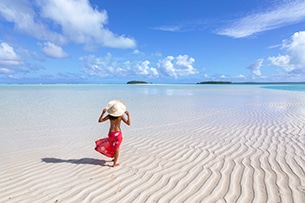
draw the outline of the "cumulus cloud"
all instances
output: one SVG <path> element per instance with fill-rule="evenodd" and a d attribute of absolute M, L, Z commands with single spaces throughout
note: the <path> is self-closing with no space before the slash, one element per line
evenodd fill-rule
<path fill-rule="evenodd" d="M 184 76 L 196 74 L 199 72 L 191 65 L 195 62 L 195 59 L 191 58 L 190 59 L 188 55 L 180 55 L 176 57 L 171 56 L 167 56 L 166 58 L 159 60 L 158 65 L 157 63 L 158 69 L 160 69 L 164 75 L 169 76 L 176 78 L 179 76 Z"/>
<path fill-rule="evenodd" d="M 3 65 L 19 65 L 23 64 L 23 62 L 15 52 L 13 47 L 12 47 L 8 44 L 4 42 L 3 41 L 0 45 L 0 64 Z"/>
<path fill-rule="evenodd" d="M 145 61 L 137 65 L 136 75 L 137 73 L 137 75 L 152 76 L 158 76 L 159 74 L 156 68 L 150 67 L 149 66 L 150 62 L 146 60 Z"/>
<path fill-rule="evenodd" d="M 116 35 L 106 28 L 104 27 L 108 23 L 108 19 L 107 12 L 104 10 L 100 11 L 96 9 L 93 9 L 87 0 L 72 1 L 70 0 L 50 0 L 41 2 L 42 16 L 50 19 L 62 27 L 63 34 L 73 41 L 86 44 L 88 43 L 95 42 L 108 47 L 121 48 L 135 48 L 135 42 L 133 39 L 126 37 L 122 35 L 120 36 Z"/>
<path fill-rule="evenodd" d="M 193 66 L 194 59 L 186 55 L 180 55 L 176 57 L 170 56 L 165 57 L 164 59 L 160 59 L 158 63 L 154 66 L 151 66 L 151 62 L 147 60 L 141 61 L 122 61 L 111 56 L 111 54 L 108 54 L 104 57 L 97 57 L 93 55 L 80 57 L 79 59 L 84 62 L 84 72 L 91 76 L 97 76 L 102 78 L 111 77 L 133 76 L 138 75 L 136 76 L 154 77 L 167 76 L 171 77 L 176 78 L 180 76 L 186 76 L 199 73 Z"/>
<path fill-rule="evenodd" d="M 59 45 L 69 42 L 75 42 L 90 47 L 97 45 L 116 48 L 133 48 L 137 45 L 134 39 L 121 35 L 117 35 L 105 27 L 108 22 L 107 12 L 104 10 L 93 9 L 88 0 L 80 0 L 76 1 L 68 0 L 57 0 L 35 1 L 25 0 L 21 1 L 17 0 L 2 0 L 0 3 L 0 13 L 6 21 L 14 23 L 16 29 L 29 35 L 41 40 L 46 40 Z"/>
<path fill-rule="evenodd" d="M 291 57 L 291 62 L 293 65 L 294 63 L 296 67 L 302 67 L 302 69 L 305 65 L 305 31 L 301 31 L 293 34 L 290 40 L 285 40 L 283 43 L 283 48 L 286 49 Z"/>
<path fill-rule="evenodd" d="M 268 59 L 271 63 L 272 65 L 281 67 L 286 71 L 288 72 L 293 70 L 294 68 L 294 66 L 290 64 L 290 56 L 288 55 L 277 55 L 279 56 L 274 56 L 268 57 Z"/>
<path fill-rule="evenodd" d="M 94 55 L 83 56 L 78 59 L 83 62 L 83 68 L 84 72 L 90 76 L 96 76 L 102 78 L 118 78 L 128 76 L 132 73 L 131 69 L 132 65 L 129 61 L 121 61 L 121 60 L 114 57 L 109 53 L 106 56 L 102 57 L 98 57 Z"/>
<path fill-rule="evenodd" d="M 8 44 L 4 42 L 3 41 L 0 45 L 0 73 L 3 74 L 7 75 L 12 74 L 16 72 L 18 68 L 18 66 L 24 65 L 24 61 L 20 59 L 20 58 L 16 53 L 13 47 L 12 47 Z"/>
<path fill-rule="evenodd" d="M 101 78 L 104 78 L 110 75 L 108 74 L 111 73 L 113 69 L 111 68 L 110 64 L 111 64 L 110 60 L 111 56 L 110 54 L 107 54 L 107 56 L 103 58 L 101 57 L 97 57 L 93 55 L 85 56 L 79 58 L 80 61 L 83 61 L 84 65 L 84 69 L 83 67 L 84 72 L 91 76 L 97 76 Z"/>
<path fill-rule="evenodd" d="M 262 75 L 261 72 L 261 67 L 263 63 L 263 59 L 259 59 L 257 60 L 252 64 L 249 66 L 248 67 L 248 68 L 252 73 L 254 76 L 260 77 Z"/>
<path fill-rule="evenodd" d="M 34 7 L 32 7 L 31 1 L 26 0 L 22 1 L 16 0 L 2 0 L 0 3 L 0 14 L 5 20 L 14 24 L 16 30 L 34 37 L 40 40 L 50 40 L 55 41 L 58 43 L 64 43 L 66 40 L 64 36 L 59 33 L 50 30 L 41 20 L 36 12 Z"/>
<path fill-rule="evenodd" d="M 50 42 L 46 42 L 45 44 L 44 42 L 44 46 L 42 50 L 45 55 L 52 58 L 63 58 L 68 57 L 68 54 L 64 52 L 62 48 L 61 47 L 54 44 Z"/>
<path fill-rule="evenodd" d="M 229 36 L 235 38 L 241 38 L 253 35 L 253 34 L 282 27 L 288 25 L 297 23 L 305 20 L 305 0 L 290 0 L 274 6 L 267 11 L 255 13 L 241 18 L 236 20 L 232 24 L 225 28 L 218 31 L 218 34 L 223 35 Z"/>
<path fill-rule="evenodd" d="M 284 71 L 294 73 L 292 72 L 297 73 L 297 72 L 301 73 L 305 71 L 305 31 L 301 31 L 293 34 L 291 38 L 288 40 L 284 40 L 282 43 L 282 48 L 286 53 L 282 55 L 282 54 L 277 55 L 279 56 L 274 56 L 268 57 L 268 59 L 271 63 L 271 65 L 276 66 L 283 68 Z"/>

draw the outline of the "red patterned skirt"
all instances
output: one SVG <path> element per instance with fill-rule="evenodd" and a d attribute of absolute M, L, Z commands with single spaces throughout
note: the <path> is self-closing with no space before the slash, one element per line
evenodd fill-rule
<path fill-rule="evenodd" d="M 108 137 L 109 138 L 103 138 L 95 141 L 96 146 L 95 149 L 95 150 L 108 157 L 113 158 L 114 156 L 115 151 L 118 150 L 121 144 L 123 138 L 122 137 L 122 132 L 120 131 L 116 131 L 118 132 L 109 132 Z"/>

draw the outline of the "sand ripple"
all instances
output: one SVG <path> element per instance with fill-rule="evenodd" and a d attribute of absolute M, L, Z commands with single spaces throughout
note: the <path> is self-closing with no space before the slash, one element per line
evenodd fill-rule
<path fill-rule="evenodd" d="M 243 101 L 238 100 L 228 105 L 224 103 L 212 104 L 210 100 L 205 101 L 201 104 L 193 104 L 191 99 L 185 99 L 186 105 L 181 102 L 176 104 L 170 100 L 172 107 L 165 104 L 156 104 L 152 112 L 143 104 L 142 110 L 145 114 L 136 113 L 133 118 L 134 125 L 123 130 L 124 139 L 121 150 L 120 161 L 121 165 L 116 168 L 109 167 L 110 160 L 96 153 L 93 149 L 94 139 L 90 137 L 84 141 L 76 141 L 68 144 L 72 147 L 67 148 L 65 143 L 26 151 L 5 154 L 5 159 L 1 160 L 0 173 L 0 202 L 98 202 L 119 202 L 123 203 L 130 202 L 215 202 L 222 203 L 269 202 L 300 203 L 305 202 L 305 131 L 304 127 L 305 113 L 305 103 L 296 99 L 283 102 L 278 98 L 268 100 L 265 96 L 270 93 L 268 89 L 266 95 L 260 95 L 260 99 L 250 101 L 245 97 Z M 165 112 L 166 107 L 169 111 L 164 117 L 157 112 Z M 174 113 L 172 109 L 180 109 Z"/>

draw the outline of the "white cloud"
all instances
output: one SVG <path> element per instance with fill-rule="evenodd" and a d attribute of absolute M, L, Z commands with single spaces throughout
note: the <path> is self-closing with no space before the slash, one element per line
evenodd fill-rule
<path fill-rule="evenodd" d="M 283 46 L 283 48 L 287 49 L 288 52 L 291 57 L 291 63 L 296 65 L 296 67 L 305 67 L 305 31 L 301 31 L 293 34 L 293 35 L 289 41 L 284 41 Z"/>
<path fill-rule="evenodd" d="M 110 64 L 109 60 L 111 57 L 110 53 L 109 55 L 108 53 L 107 56 L 103 58 L 98 58 L 93 55 L 85 56 L 79 58 L 79 60 L 80 60 L 84 62 L 84 69 L 83 67 L 84 72 L 91 76 L 97 76 L 101 78 L 105 78 L 105 77 L 109 76 L 109 71 L 110 73 L 112 69 L 108 67 L 109 62 Z"/>
<path fill-rule="evenodd" d="M 137 49 L 135 49 L 135 51 L 134 49 L 132 53 L 135 55 L 144 55 L 144 53 Z"/>
<path fill-rule="evenodd" d="M 131 66 L 132 67 L 129 61 L 122 61 L 113 57 L 109 52 L 106 56 L 102 57 L 97 57 L 93 55 L 85 56 L 79 58 L 79 60 L 83 62 L 83 69 L 85 73 L 91 76 L 96 76 L 102 78 L 118 78 L 127 76 L 132 74 Z"/>
<path fill-rule="evenodd" d="M 271 63 L 271 65 L 276 66 L 283 68 L 286 72 L 297 72 L 301 73 L 305 71 L 305 31 L 301 31 L 293 34 L 291 38 L 288 40 L 284 40 L 282 44 L 282 48 L 286 53 L 285 55 L 279 54 L 278 56 L 274 56 L 268 57 L 268 59 Z"/>
<path fill-rule="evenodd" d="M 11 69 L 3 67 L 0 67 L 0 74 L 8 75 L 13 73 L 15 72 Z"/>
<path fill-rule="evenodd" d="M 150 62 L 146 60 L 146 61 L 143 62 L 137 65 L 137 69 L 136 73 L 137 75 L 152 76 L 158 76 L 159 74 L 156 68 L 149 67 Z"/>
<path fill-rule="evenodd" d="M 76 1 L 70 0 L 55 0 L 35 1 L 25 0 L 21 1 L 17 0 L 2 0 L 0 3 L 0 13 L 6 21 L 14 23 L 16 29 L 40 40 L 44 40 L 61 45 L 68 42 L 73 42 L 83 44 L 87 47 L 102 46 L 117 48 L 133 48 L 137 45 L 134 39 L 121 35 L 117 35 L 106 28 L 105 26 L 108 22 L 107 12 L 103 10 L 93 9 L 88 0 L 80 0 Z"/>
<path fill-rule="evenodd" d="M 179 66 L 177 67 L 180 73 L 180 75 L 190 75 L 198 73 L 198 72 L 192 65 L 195 61 L 195 59 L 193 58 L 189 58 L 189 56 L 187 55 L 179 55 L 176 59 L 176 64 Z"/>
<path fill-rule="evenodd" d="M 251 71 L 254 76 L 258 76 L 258 77 L 262 76 L 261 71 L 261 67 L 263 63 L 263 59 L 259 59 L 254 62 L 254 63 L 249 66 L 248 67 L 249 71 L 250 69 Z"/>
<path fill-rule="evenodd" d="M 8 44 L 4 42 L 3 41 L 0 45 L 0 65 L 3 66 L 16 66 L 24 64 L 24 63 L 20 58 L 15 52 L 13 48 Z"/>
<path fill-rule="evenodd" d="M 200 19 L 198 20 L 185 21 L 178 23 L 180 24 L 172 25 L 165 25 L 151 28 L 151 29 L 156 30 L 164 31 L 169 32 L 185 32 L 197 30 L 202 30 L 206 26 L 207 22 L 208 21 Z"/>
<path fill-rule="evenodd" d="M 195 60 L 186 55 L 180 55 L 176 57 L 170 56 L 160 60 L 155 66 L 150 66 L 151 62 L 147 60 L 141 61 L 123 61 L 115 58 L 110 54 L 108 54 L 104 57 L 88 56 L 84 56 L 79 59 L 84 62 L 84 72 L 91 76 L 97 76 L 102 78 L 111 77 L 122 77 L 131 76 L 138 75 L 136 76 L 156 77 L 169 76 L 175 78 L 182 76 L 186 76 L 199 73 L 192 65 Z"/>
<path fill-rule="evenodd" d="M 21 60 L 14 50 L 15 49 L 8 44 L 4 42 L 3 41 L 0 45 L 0 74 L 9 75 L 13 74 L 17 72 L 28 72 L 18 67 L 25 64 L 23 60 Z"/>
<path fill-rule="evenodd" d="M 245 79 L 247 77 L 245 75 L 241 74 L 240 74 L 236 76 L 236 78 L 241 79 Z"/>
<path fill-rule="evenodd" d="M 221 75 L 220 78 L 223 79 L 227 78 L 225 75 Z"/>
<path fill-rule="evenodd" d="M 0 43 L 0 74 L 2 74 L 6 75 L 11 78 L 16 78 L 15 74 L 21 73 L 23 74 L 28 73 L 31 71 L 36 71 L 42 69 L 44 69 L 44 67 L 36 64 L 32 64 L 27 62 L 24 60 L 16 53 L 14 48 L 8 44 L 4 42 Z M 20 54 L 20 52 L 31 58 L 33 58 L 37 60 L 37 58 L 33 57 L 34 53 L 30 53 L 28 50 L 22 49 L 18 49 Z"/>
<path fill-rule="evenodd" d="M 40 3 L 42 10 L 42 16 L 51 20 L 61 26 L 64 35 L 72 41 L 79 43 L 86 44 L 91 44 L 97 43 L 104 46 L 118 48 L 134 48 L 136 44 L 134 40 L 130 38 L 126 37 L 122 35 L 118 36 L 113 33 L 104 26 L 108 23 L 108 19 L 107 12 L 104 10 L 100 11 L 96 9 L 93 9 L 87 0 L 80 0 L 76 1 L 68 0 L 49 0 Z"/>
<path fill-rule="evenodd" d="M 167 56 L 165 59 L 159 60 L 158 66 L 160 70 L 161 69 L 164 70 L 164 73 L 169 76 L 172 76 L 176 78 L 177 76 L 176 71 L 175 73 L 174 63 L 173 65 L 172 60 L 174 60 L 174 57 L 172 56 Z"/>
<path fill-rule="evenodd" d="M 261 12 L 249 15 L 236 20 L 233 24 L 219 31 L 218 34 L 223 35 L 229 36 L 235 38 L 240 38 L 250 36 L 257 33 L 278 28 L 291 24 L 301 22 L 305 20 L 305 0 L 291 0 L 289 1 L 285 1 L 279 5 L 275 6 L 264 12 Z"/>
<path fill-rule="evenodd" d="M 52 31 L 44 24 L 36 13 L 34 8 L 31 4 L 31 1 L 23 0 L 25 1 L 13 0 L 2 0 L 0 3 L 0 15 L 2 15 L 5 20 L 9 22 L 14 23 L 16 30 L 23 32 L 40 40 L 50 40 L 55 41 L 58 43 L 65 43 L 65 38 L 60 34 Z"/>
<path fill-rule="evenodd" d="M 180 55 L 176 57 L 171 56 L 167 56 L 166 58 L 159 60 L 159 61 L 157 65 L 161 72 L 168 76 L 170 76 L 176 78 L 179 76 L 184 76 L 196 74 L 199 72 L 191 65 L 193 64 L 195 60 L 187 55 Z"/>
<path fill-rule="evenodd" d="M 176 25 L 172 25 L 174 26 L 163 26 L 152 28 L 155 30 L 165 31 L 172 32 L 180 32 L 182 28 L 183 27 Z"/>
<path fill-rule="evenodd" d="M 45 55 L 52 58 L 63 58 L 68 57 L 68 54 L 64 52 L 62 48 L 50 42 L 46 42 L 45 44 L 44 42 L 44 46 L 42 50 Z"/>
<path fill-rule="evenodd" d="M 146 60 L 142 62 L 135 61 L 135 62 L 126 61 L 122 61 L 113 57 L 112 56 L 112 55 L 108 53 L 105 57 L 97 57 L 93 55 L 80 57 L 80 60 L 84 62 L 84 69 L 83 67 L 84 72 L 91 76 L 96 76 L 101 78 L 114 77 L 122 77 L 138 75 L 139 76 L 156 77 L 159 75 L 158 71 L 154 68 L 153 67 L 149 67 L 150 62 Z"/>
<path fill-rule="evenodd" d="M 281 67 L 285 70 L 287 71 L 291 71 L 295 68 L 294 67 L 293 65 L 290 65 L 290 56 L 288 55 L 277 55 L 279 56 L 274 56 L 268 57 L 268 59 L 271 63 L 272 65 Z"/>

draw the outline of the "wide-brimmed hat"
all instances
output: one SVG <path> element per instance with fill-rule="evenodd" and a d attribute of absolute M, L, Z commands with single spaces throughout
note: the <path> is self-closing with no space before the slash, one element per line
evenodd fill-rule
<path fill-rule="evenodd" d="M 112 101 L 108 102 L 107 107 L 106 106 L 107 111 L 109 114 L 110 115 L 115 117 L 122 116 L 126 111 L 126 106 L 122 101 L 118 100 L 110 100 Z"/>

